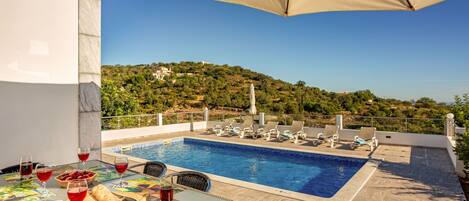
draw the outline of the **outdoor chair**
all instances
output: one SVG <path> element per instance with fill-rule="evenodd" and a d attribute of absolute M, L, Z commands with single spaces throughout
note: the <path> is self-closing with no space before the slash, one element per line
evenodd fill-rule
<path fill-rule="evenodd" d="M 21 171 L 20 170 L 20 165 L 18 164 L 19 165 L 15 165 L 4 168 L 0 170 L 0 175 L 3 174 L 13 173 Z M 35 167 L 37 166 L 41 164 L 41 163 L 36 162 L 34 163 L 33 164 L 33 169 L 37 168 Z"/>
<path fill-rule="evenodd" d="M 366 145 L 370 146 L 371 151 L 373 151 L 378 145 L 378 141 L 376 137 L 376 128 L 374 127 L 361 127 L 361 128 L 357 136 L 354 137 L 354 142 L 350 145 L 352 150 L 359 146 Z"/>
<path fill-rule="evenodd" d="M 315 145 L 321 144 L 327 141 L 329 141 L 331 145 L 330 144 L 331 148 L 334 148 L 335 144 L 339 142 L 339 135 L 338 130 L 339 132 L 339 127 L 335 125 L 326 125 L 323 132 L 322 133 L 318 133 L 317 138 L 313 143 Z"/>
<path fill-rule="evenodd" d="M 229 133 L 232 135 L 238 135 L 241 137 L 239 138 L 244 138 L 250 136 L 254 133 L 253 126 L 253 119 L 248 117 L 249 118 L 245 118 L 241 126 L 239 127 L 235 127 L 231 129 Z"/>
<path fill-rule="evenodd" d="M 263 137 L 265 137 L 267 141 L 272 141 L 274 138 L 277 139 L 279 138 L 280 133 L 277 128 L 278 126 L 278 122 L 271 122 L 269 121 L 263 128 L 259 128 L 256 132 L 257 135 Z"/>
<path fill-rule="evenodd" d="M 206 175 L 202 173 L 193 171 L 182 171 L 177 173 L 173 173 L 165 177 L 170 178 L 171 182 L 172 183 L 176 182 L 177 184 L 185 186 L 202 191 L 207 192 L 210 190 L 211 186 L 211 182 L 210 178 Z"/>
<path fill-rule="evenodd" d="M 281 134 L 281 138 L 292 141 L 296 144 L 300 143 L 299 142 L 299 139 L 306 139 L 306 134 L 303 129 L 304 127 L 304 122 L 302 121 L 294 121 L 293 120 L 292 125 L 290 130 L 286 130 Z"/>
<path fill-rule="evenodd" d="M 215 127 L 207 129 L 207 133 L 210 134 L 217 134 L 215 135 L 220 136 L 222 135 L 226 133 L 224 132 L 227 132 L 232 128 L 233 120 L 227 119 L 225 121 L 220 124 L 216 124 Z"/>
<path fill-rule="evenodd" d="M 143 173 L 154 177 L 161 177 L 166 173 L 167 169 L 166 165 L 164 163 L 157 161 L 149 161 L 149 162 L 138 164 L 130 167 L 127 169 L 131 169 L 139 167 L 144 166 L 144 168 Z"/>

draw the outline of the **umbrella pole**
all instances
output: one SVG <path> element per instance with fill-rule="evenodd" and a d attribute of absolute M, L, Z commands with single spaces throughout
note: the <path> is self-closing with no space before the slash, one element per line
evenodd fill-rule
<path fill-rule="evenodd" d="M 415 11 L 415 8 L 410 1 L 411 0 L 406 0 L 409 8 L 413 11 Z"/>

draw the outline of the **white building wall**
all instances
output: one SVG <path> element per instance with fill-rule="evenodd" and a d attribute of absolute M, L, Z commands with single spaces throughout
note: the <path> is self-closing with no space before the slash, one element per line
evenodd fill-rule
<path fill-rule="evenodd" d="M 56 164 L 67 163 L 76 161 L 76 151 L 78 144 L 78 7 L 78 0 L 43 0 L 39 1 L 21 0 L 1 0 L 0 5 L 0 128 L 0 168 L 18 163 L 20 154 L 31 154 L 35 161 L 51 162 Z"/>

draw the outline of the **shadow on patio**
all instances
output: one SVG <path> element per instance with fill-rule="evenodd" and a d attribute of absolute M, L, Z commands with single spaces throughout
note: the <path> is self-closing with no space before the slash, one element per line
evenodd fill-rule
<path fill-rule="evenodd" d="M 385 161 L 381 164 L 377 171 L 354 200 L 454 200 L 465 200 L 458 178 L 455 174 L 451 162 L 445 149 L 441 149 L 421 147 L 395 146 L 381 145 L 372 157 L 380 158 L 384 158 Z"/>

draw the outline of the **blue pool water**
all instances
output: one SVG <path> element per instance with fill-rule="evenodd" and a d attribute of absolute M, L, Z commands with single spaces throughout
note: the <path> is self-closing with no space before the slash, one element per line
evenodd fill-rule
<path fill-rule="evenodd" d="M 167 164 L 250 182 L 307 194 L 323 197 L 331 197 L 365 164 L 367 160 L 361 159 L 342 157 L 274 149 L 217 142 L 186 138 L 182 139 L 176 140 L 169 144 L 156 143 L 143 145 L 125 153 L 125 154 L 144 159 L 161 161 Z"/>

